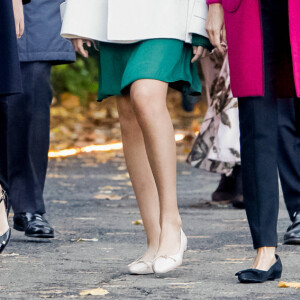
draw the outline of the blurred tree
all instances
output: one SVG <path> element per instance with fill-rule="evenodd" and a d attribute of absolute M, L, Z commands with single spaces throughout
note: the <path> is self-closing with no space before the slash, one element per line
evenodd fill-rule
<path fill-rule="evenodd" d="M 79 96 L 82 106 L 86 106 L 89 101 L 95 101 L 97 96 L 98 82 L 98 73 L 99 55 L 99 51 L 94 49 L 89 50 L 90 54 L 89 59 L 85 59 L 78 55 L 75 63 L 67 65 L 59 65 L 52 68 L 51 80 L 54 92 L 54 95 L 57 99 L 60 103 L 60 96 L 64 93 L 70 93 Z"/>

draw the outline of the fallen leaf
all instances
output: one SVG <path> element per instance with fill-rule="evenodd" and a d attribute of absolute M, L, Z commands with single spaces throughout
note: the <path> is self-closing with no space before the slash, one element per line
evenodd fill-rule
<path fill-rule="evenodd" d="M 124 188 L 123 187 L 115 186 L 106 186 L 105 189 L 110 190 L 123 190 Z M 101 190 L 102 190 L 102 188 L 98 188 Z"/>
<path fill-rule="evenodd" d="M 133 221 L 132 224 L 135 225 L 143 225 L 143 221 L 141 219 L 139 220 Z"/>
<path fill-rule="evenodd" d="M 76 242 L 98 242 L 98 239 L 96 238 L 89 239 L 83 238 L 79 238 L 77 239 L 71 239 L 71 241 Z"/>
<path fill-rule="evenodd" d="M 123 181 L 128 179 L 129 178 L 129 174 L 127 173 L 123 173 L 125 174 L 120 174 L 110 177 L 111 180 L 118 181 Z"/>
<path fill-rule="evenodd" d="M 110 293 L 106 290 L 101 288 L 95 288 L 97 289 L 84 290 L 80 292 L 81 297 L 82 296 L 95 295 L 103 296 L 108 294 Z"/>
<path fill-rule="evenodd" d="M 16 253 L 5 253 L 7 254 L 3 254 L 0 256 L 5 257 L 15 257 L 20 255 Z"/>
<path fill-rule="evenodd" d="M 63 178 L 64 179 L 69 177 L 66 175 L 59 174 L 49 173 L 48 175 L 47 173 L 47 178 Z"/>
<path fill-rule="evenodd" d="M 52 200 L 53 203 L 66 204 L 67 204 L 67 201 L 57 200 Z"/>
<path fill-rule="evenodd" d="M 93 197 L 94 199 L 103 200 L 108 200 L 115 201 L 122 200 L 125 196 L 126 198 L 126 195 L 122 195 L 122 196 L 111 194 L 107 194 L 107 192 L 104 192 L 104 194 L 98 194 Z"/>
<path fill-rule="evenodd" d="M 300 289 L 300 282 L 285 282 L 281 281 L 278 283 L 278 287 L 284 288 L 288 288 L 292 287 L 290 288 Z"/>

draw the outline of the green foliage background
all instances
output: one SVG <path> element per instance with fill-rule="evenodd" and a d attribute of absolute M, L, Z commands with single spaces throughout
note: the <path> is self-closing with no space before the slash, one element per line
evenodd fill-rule
<path fill-rule="evenodd" d="M 77 60 L 74 64 L 60 65 L 54 66 L 52 69 L 51 78 L 54 94 L 58 101 L 60 101 L 60 95 L 67 92 L 76 95 L 80 97 L 81 105 L 85 106 L 91 101 L 95 101 L 97 96 L 98 84 L 98 73 L 99 55 L 99 51 L 93 49 L 89 51 L 89 59 L 86 59 L 81 56 L 77 55 Z"/>

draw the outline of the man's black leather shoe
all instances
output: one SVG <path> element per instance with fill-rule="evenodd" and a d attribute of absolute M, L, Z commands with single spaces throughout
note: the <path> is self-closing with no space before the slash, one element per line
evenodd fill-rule
<path fill-rule="evenodd" d="M 19 231 L 24 231 L 26 236 L 30 237 L 41 238 L 54 238 L 54 231 L 47 221 L 43 216 L 43 215 L 37 213 L 31 214 L 33 213 L 16 213 L 18 214 L 14 214 L 14 224 L 13 228 Z"/>
<path fill-rule="evenodd" d="M 287 245 L 300 245 L 300 212 L 296 212 L 294 215 L 293 222 L 293 224 L 288 227 L 287 231 L 284 236 L 284 244 Z"/>

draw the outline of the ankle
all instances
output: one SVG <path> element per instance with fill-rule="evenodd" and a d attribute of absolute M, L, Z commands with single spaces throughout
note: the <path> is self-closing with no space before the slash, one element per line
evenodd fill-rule
<path fill-rule="evenodd" d="M 166 217 L 162 222 L 161 220 L 161 225 L 162 231 L 166 229 L 168 230 L 173 228 L 174 229 L 179 230 L 182 226 L 182 221 L 180 217 L 176 218 L 170 218 L 166 219 Z"/>
<path fill-rule="evenodd" d="M 275 247 L 262 247 L 257 249 L 257 256 L 254 262 L 253 267 L 254 269 L 267 270 L 276 262 L 275 251 L 276 250 Z"/>
<path fill-rule="evenodd" d="M 157 251 L 157 250 L 159 247 L 159 238 L 158 240 L 152 241 L 147 242 L 147 251 L 153 252 Z"/>
<path fill-rule="evenodd" d="M 257 249 L 257 257 L 272 258 L 276 257 L 275 256 L 276 248 L 274 247 L 262 247 Z"/>

